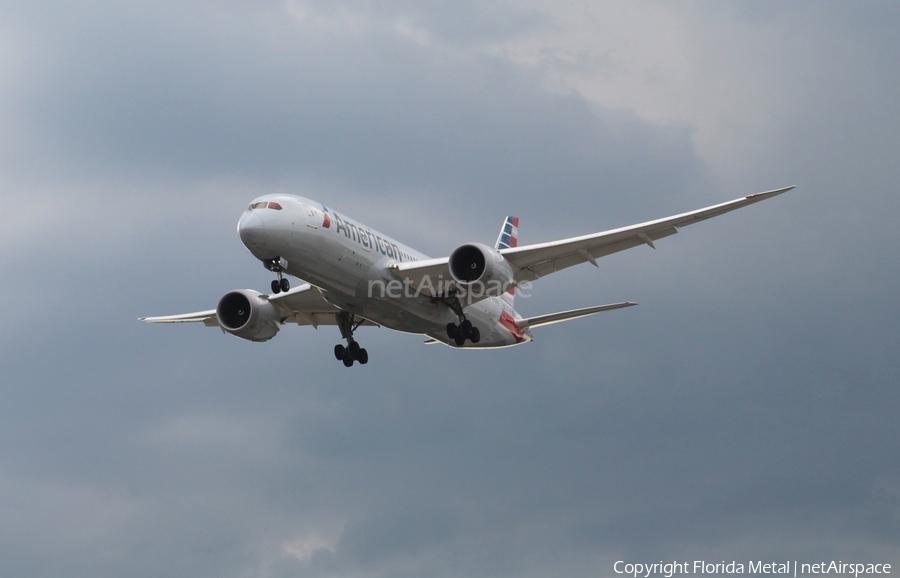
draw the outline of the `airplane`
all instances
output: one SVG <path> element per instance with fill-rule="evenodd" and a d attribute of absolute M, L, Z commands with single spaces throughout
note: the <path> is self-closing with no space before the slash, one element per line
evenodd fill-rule
<path fill-rule="evenodd" d="M 537 279 L 578 264 L 589 263 L 599 268 L 597 259 L 627 249 L 645 245 L 655 249 L 655 242 L 678 232 L 680 228 L 780 195 L 794 186 L 754 194 L 701 209 L 625 227 L 549 242 L 518 246 L 518 217 L 506 217 L 494 247 L 475 242 L 463 244 L 446 257 L 432 258 L 320 203 L 297 195 L 269 194 L 252 201 L 240 217 L 236 230 L 245 248 L 276 276 L 267 295 L 251 289 L 231 290 L 220 299 L 215 309 L 179 315 L 139 318 L 148 323 L 200 322 L 246 340 L 264 342 L 274 337 L 283 325 L 337 326 L 345 343 L 334 346 L 334 357 L 348 367 L 369 362 L 368 352 L 355 339 L 356 330 L 363 326 L 381 326 L 402 332 L 425 335 L 428 343 L 439 343 L 458 348 L 494 348 L 516 346 L 533 340 L 531 329 L 636 305 L 632 302 L 621 302 L 523 318 L 514 308 L 514 297 Z M 292 289 L 287 275 L 306 281 Z"/>

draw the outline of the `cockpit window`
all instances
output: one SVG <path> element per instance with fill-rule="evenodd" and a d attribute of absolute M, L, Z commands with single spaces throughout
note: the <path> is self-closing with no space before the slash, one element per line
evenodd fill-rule
<path fill-rule="evenodd" d="M 251 210 L 256 209 L 267 208 L 275 210 L 282 210 L 282 206 L 276 202 L 257 202 L 249 205 L 248 209 Z"/>

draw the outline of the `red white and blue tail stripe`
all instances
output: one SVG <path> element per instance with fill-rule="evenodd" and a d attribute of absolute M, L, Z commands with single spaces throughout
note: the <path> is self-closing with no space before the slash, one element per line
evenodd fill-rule
<path fill-rule="evenodd" d="M 516 247 L 518 243 L 518 227 L 519 219 L 518 217 L 508 216 L 505 220 L 499 236 L 495 245 L 497 250 Z"/>
<path fill-rule="evenodd" d="M 503 224 L 501 231 L 495 244 L 495 248 L 499 250 L 516 247 L 518 244 L 518 231 L 519 217 L 507 216 Z M 503 299 L 512 306 L 515 295 L 515 287 L 510 287 L 507 292 L 503 295 Z"/>

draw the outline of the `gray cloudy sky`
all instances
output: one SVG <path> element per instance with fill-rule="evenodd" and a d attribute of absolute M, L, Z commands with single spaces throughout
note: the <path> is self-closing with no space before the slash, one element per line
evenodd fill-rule
<path fill-rule="evenodd" d="M 900 563 L 900 365 L 897 354 L 900 86 L 900 9 L 895 2 L 472 2 L 256 1 L 0 3 L 0 297 L 6 305 L 0 341 L 0 570 L 4 576 L 61 577 L 612 577 L 615 560 L 780 560 Z M 234 225 L 250 198 L 275 191 L 313 197 L 436 256 L 470 240 L 492 242 L 504 215 L 518 214 L 525 244 L 621 226 L 791 184 L 799 187 L 789 195 L 683 231 L 677 237 L 541 280 L 519 309 L 527 315 L 626 299 L 641 307 L 538 330 L 536 343 L 508 350 L 471 353 L 421 345 L 421 338 L 374 329 L 360 333 L 373 361 L 347 371 L 331 357 L 338 331 L 286 328 L 272 343 L 254 345 L 203 327 L 143 326 L 136 317 L 207 309 L 232 287 L 266 288 L 270 276 L 239 244 Z"/>

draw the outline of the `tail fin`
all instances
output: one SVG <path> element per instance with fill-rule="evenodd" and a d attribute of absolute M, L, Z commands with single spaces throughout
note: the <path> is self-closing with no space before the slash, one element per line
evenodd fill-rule
<path fill-rule="evenodd" d="M 519 217 L 507 216 L 504 222 L 499 236 L 495 244 L 495 248 L 499 250 L 517 246 Z"/>
<path fill-rule="evenodd" d="M 516 247 L 518 244 L 518 231 L 519 217 L 507 216 L 503 224 L 501 231 L 495 244 L 495 249 L 499 250 Z M 515 293 L 515 287 L 510 287 L 507 292 L 503 295 L 503 299 L 512 306 L 514 301 Z"/>

